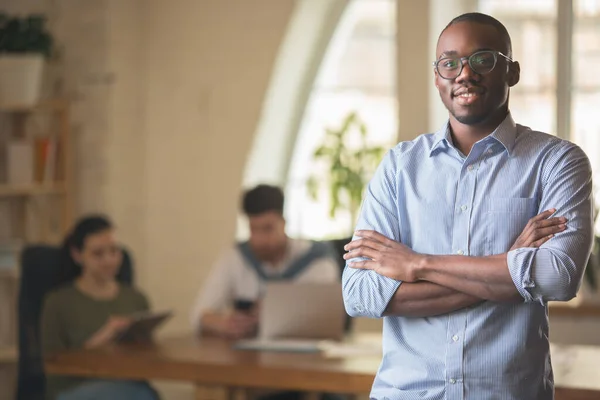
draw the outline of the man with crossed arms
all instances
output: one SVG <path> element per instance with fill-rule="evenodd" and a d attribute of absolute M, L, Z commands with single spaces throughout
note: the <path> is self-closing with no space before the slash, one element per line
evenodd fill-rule
<path fill-rule="evenodd" d="M 515 123 L 508 109 L 509 89 L 519 82 L 519 64 L 513 60 L 510 37 L 502 23 L 485 14 L 471 13 L 454 18 L 439 37 L 434 68 L 435 84 L 449 113 L 449 121 L 440 131 L 397 144 L 385 157 L 367 189 L 354 240 L 346 246 L 348 263 L 342 276 L 345 306 L 350 316 L 383 317 L 383 359 L 372 389 L 371 398 L 395 400 L 552 400 L 555 394 L 549 350 L 548 301 L 567 301 L 576 296 L 591 249 L 593 235 L 591 167 L 585 153 L 574 144 Z"/>

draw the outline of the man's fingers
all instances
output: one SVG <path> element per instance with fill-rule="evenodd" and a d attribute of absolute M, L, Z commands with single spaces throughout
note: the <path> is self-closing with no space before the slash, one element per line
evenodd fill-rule
<path fill-rule="evenodd" d="M 534 237 L 536 238 L 531 240 L 536 240 L 550 233 L 555 233 L 560 231 L 544 232 L 541 234 L 535 232 L 541 229 L 553 226 L 559 226 L 565 224 L 568 220 L 564 217 L 555 217 L 542 220 L 537 220 L 535 221 L 532 219 L 528 222 L 523 232 L 523 236 L 529 238 Z"/>
<path fill-rule="evenodd" d="M 363 238 L 370 239 L 374 241 L 378 242 L 384 245 L 388 245 L 390 243 L 388 242 L 393 242 L 393 241 L 382 234 L 376 231 L 370 230 L 358 230 L 354 232 L 354 235 Z"/>
<path fill-rule="evenodd" d="M 550 218 L 545 220 L 537 221 L 536 222 L 532 224 L 535 228 L 541 228 L 550 226 L 563 224 L 567 222 L 567 219 L 564 217 L 553 217 L 555 218 Z"/>
<path fill-rule="evenodd" d="M 355 261 L 348 263 L 349 267 L 357 269 L 366 269 L 371 270 L 375 269 L 377 265 L 375 261 L 369 260 L 363 260 L 361 261 Z"/>
<path fill-rule="evenodd" d="M 557 210 L 553 208 L 544 211 L 530 219 L 530 221 L 538 221 L 546 219 L 556 211 Z"/>
<path fill-rule="evenodd" d="M 368 238 L 361 238 L 352 241 L 343 248 L 347 251 L 353 251 L 360 248 L 370 248 L 376 250 L 382 250 L 385 246 L 381 243 L 372 239 Z"/>
<path fill-rule="evenodd" d="M 546 236 L 532 243 L 530 247 L 538 248 L 553 237 L 555 236 L 552 234 L 547 236 Z"/>
<path fill-rule="evenodd" d="M 559 225 L 553 225 L 543 228 L 539 228 L 534 230 L 530 235 L 527 241 L 529 244 L 536 241 L 549 235 L 561 232 L 566 229 L 566 224 L 561 224 Z"/>
<path fill-rule="evenodd" d="M 373 259 L 377 259 L 377 257 L 380 253 L 380 252 L 374 249 L 367 247 L 360 247 L 355 249 L 354 249 L 349 252 L 344 254 L 343 259 L 347 260 L 355 258 L 362 257 Z"/>

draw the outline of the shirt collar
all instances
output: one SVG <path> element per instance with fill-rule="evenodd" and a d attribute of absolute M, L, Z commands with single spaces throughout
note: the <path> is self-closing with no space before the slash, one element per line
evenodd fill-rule
<path fill-rule="evenodd" d="M 509 156 L 510 156 L 516 139 L 517 131 L 516 123 L 509 112 L 503 121 L 490 135 L 480 141 L 487 141 L 493 139 L 502 144 L 506 150 Z M 442 128 L 435 132 L 434 139 L 429 155 L 430 156 L 443 144 L 453 147 L 452 138 L 450 132 L 450 125 L 448 120 Z"/>

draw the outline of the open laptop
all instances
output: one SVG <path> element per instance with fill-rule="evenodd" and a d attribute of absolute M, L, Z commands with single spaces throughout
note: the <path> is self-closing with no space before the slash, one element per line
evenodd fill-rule
<path fill-rule="evenodd" d="M 262 300 L 259 324 L 259 333 L 257 339 L 243 340 L 236 343 L 235 347 L 241 349 L 291 351 L 318 351 L 322 340 L 341 340 L 344 334 L 345 314 L 340 283 L 329 284 L 307 283 L 275 282 L 267 284 L 265 294 Z"/>

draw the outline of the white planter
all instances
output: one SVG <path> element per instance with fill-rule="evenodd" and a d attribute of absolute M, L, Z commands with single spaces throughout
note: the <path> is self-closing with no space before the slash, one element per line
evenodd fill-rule
<path fill-rule="evenodd" d="M 44 61 L 43 55 L 39 54 L 9 55 L 0 55 L 0 105 L 30 106 L 36 104 L 40 98 Z"/>

